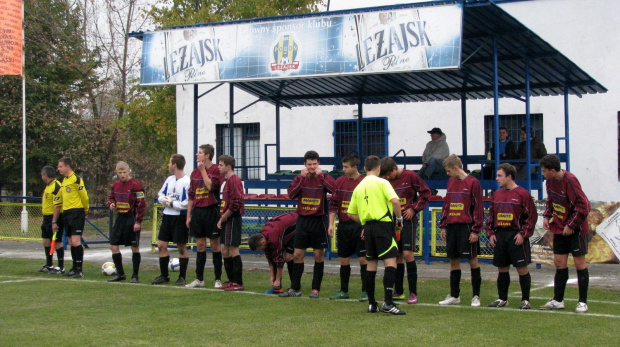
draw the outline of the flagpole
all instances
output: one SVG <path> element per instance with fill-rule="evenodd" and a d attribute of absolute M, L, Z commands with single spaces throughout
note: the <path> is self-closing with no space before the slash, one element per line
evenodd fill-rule
<path fill-rule="evenodd" d="M 24 19 L 25 21 L 24 12 L 24 3 L 22 0 L 22 73 L 22 114 L 23 112 L 22 121 L 22 186 L 23 206 L 21 214 L 21 233 L 28 233 L 28 213 L 26 207 L 26 200 L 25 198 L 27 194 L 26 189 L 26 148 L 26 86 L 25 79 L 26 81 L 25 58 L 25 40 Z"/>

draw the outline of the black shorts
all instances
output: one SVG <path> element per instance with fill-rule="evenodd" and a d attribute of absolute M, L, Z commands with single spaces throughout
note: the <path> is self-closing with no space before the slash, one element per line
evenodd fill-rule
<path fill-rule="evenodd" d="M 455 224 L 450 224 L 446 226 L 446 252 L 449 259 L 463 258 L 468 259 L 473 259 L 477 257 L 479 253 L 480 245 L 479 241 L 474 243 L 470 243 L 469 239 L 471 232 L 471 224 L 466 224 L 459 223 Z"/>
<path fill-rule="evenodd" d="M 186 225 L 186 215 L 168 215 L 164 214 L 163 217 L 161 226 L 159 231 L 158 240 L 166 242 L 173 242 L 179 244 L 187 244 L 189 237 L 189 230 Z"/>
<path fill-rule="evenodd" d="M 404 219 L 403 222 L 403 227 L 400 233 L 401 233 L 400 240 L 396 240 L 397 242 L 398 248 L 400 252 L 405 251 L 410 251 L 415 252 L 416 244 L 416 238 L 417 216 L 413 216 L 415 217 L 410 220 Z"/>
<path fill-rule="evenodd" d="M 531 253 L 529 239 L 524 239 L 523 244 L 519 246 L 515 245 L 515 237 L 519 231 L 512 230 L 500 229 L 495 232 L 496 240 L 496 244 L 494 248 L 493 261 L 493 265 L 497 267 L 507 267 L 512 264 L 515 268 L 524 267 L 531 263 Z"/>
<path fill-rule="evenodd" d="M 43 239 L 52 239 L 53 235 L 52 225 L 53 215 L 43 215 L 43 221 L 41 227 L 41 232 L 42 230 L 41 237 Z M 62 238 L 64 225 L 63 222 L 63 216 L 61 213 L 58 218 L 57 223 L 58 231 L 56 235 L 56 241 L 60 241 Z"/>
<path fill-rule="evenodd" d="M 391 222 L 384 222 L 370 221 L 365 224 L 363 228 L 364 230 L 364 237 L 366 248 L 366 258 L 369 260 L 381 260 L 391 258 L 396 258 L 399 254 L 398 246 L 394 237 L 394 224 Z"/>
<path fill-rule="evenodd" d="M 129 213 L 123 214 L 117 214 L 114 224 L 113 228 L 110 233 L 110 245 L 114 245 L 118 246 L 121 245 L 135 247 L 139 247 L 140 231 L 136 232 L 134 231 L 134 227 L 135 221 L 133 216 Z"/>
<path fill-rule="evenodd" d="M 361 234 L 362 226 L 354 221 L 348 221 L 344 222 L 339 222 L 336 234 L 336 241 L 338 253 L 338 256 L 342 258 L 347 258 L 355 254 L 359 257 L 365 257 L 366 253 L 365 247 L 365 243 L 361 238 Z"/>
<path fill-rule="evenodd" d="M 220 237 L 220 229 L 216 228 L 220 217 L 218 205 L 213 205 L 208 207 L 192 207 L 190 226 L 190 236 L 197 238 L 207 238 L 211 239 Z"/>
<path fill-rule="evenodd" d="M 79 208 L 77 209 L 71 209 L 63 211 L 63 221 L 67 237 L 77 235 L 82 236 L 85 224 L 85 214 L 84 209 Z"/>
<path fill-rule="evenodd" d="M 560 234 L 554 234 L 553 243 L 553 250 L 554 254 L 564 255 L 565 254 L 572 254 L 574 257 L 579 256 L 585 256 L 588 252 L 588 244 L 587 235 L 579 235 L 580 231 L 579 229 L 575 229 L 574 234 L 567 236 Z"/>
<path fill-rule="evenodd" d="M 326 216 L 299 216 L 296 225 L 296 232 L 294 240 L 294 249 L 302 249 L 313 248 L 314 250 L 327 248 L 328 244 L 327 221 Z"/>
<path fill-rule="evenodd" d="M 242 219 L 241 214 L 234 214 L 229 217 L 227 221 L 222 224 L 222 232 L 220 235 L 220 243 L 225 246 L 239 247 L 241 243 Z"/>

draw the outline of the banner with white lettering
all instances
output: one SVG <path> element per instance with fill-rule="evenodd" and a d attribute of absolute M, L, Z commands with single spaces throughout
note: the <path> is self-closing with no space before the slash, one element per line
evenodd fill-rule
<path fill-rule="evenodd" d="M 368 73 L 382 73 L 436 69 L 453 69 L 459 67 L 461 58 L 462 5 L 452 5 L 367 12 L 276 21 L 199 26 L 143 33 L 141 84 L 148 85 L 200 83 L 309 76 L 321 76 Z"/>
<path fill-rule="evenodd" d="M 21 0 L 4 0 L 0 7 L 0 75 L 22 75 L 22 52 L 23 44 L 22 21 L 22 4 Z"/>

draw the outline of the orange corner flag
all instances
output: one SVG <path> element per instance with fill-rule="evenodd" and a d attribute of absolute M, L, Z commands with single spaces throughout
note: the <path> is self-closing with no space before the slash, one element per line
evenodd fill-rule
<path fill-rule="evenodd" d="M 3 4 L 0 8 L 0 75 L 22 75 L 22 52 L 23 48 L 22 23 L 22 0 L 2 0 Z"/>

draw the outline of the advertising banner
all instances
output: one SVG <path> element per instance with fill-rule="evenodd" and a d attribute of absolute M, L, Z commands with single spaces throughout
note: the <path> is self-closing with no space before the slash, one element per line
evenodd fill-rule
<path fill-rule="evenodd" d="M 3 0 L 0 6 L 0 75 L 22 75 L 22 50 L 23 46 L 22 27 L 22 0 Z"/>
<path fill-rule="evenodd" d="M 143 33 L 143 42 L 141 84 L 146 85 L 201 83 L 263 79 L 369 73 L 382 73 L 436 69 L 458 69 L 461 58 L 462 18 L 462 5 L 453 5 L 418 8 L 409 8 L 332 16 L 325 16 L 249 23 L 208 25 Z"/>

